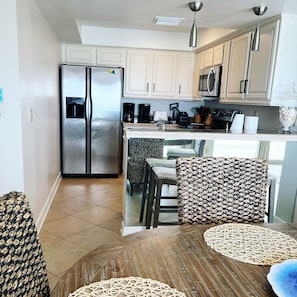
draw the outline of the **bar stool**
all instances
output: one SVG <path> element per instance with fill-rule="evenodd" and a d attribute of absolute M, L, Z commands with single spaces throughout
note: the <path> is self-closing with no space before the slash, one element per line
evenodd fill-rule
<path fill-rule="evenodd" d="M 176 168 L 157 167 L 153 167 L 151 171 L 152 172 L 151 177 L 151 181 L 149 189 L 149 194 L 147 206 L 146 225 L 146 229 L 150 229 L 152 216 L 153 214 L 153 228 L 155 228 L 161 224 L 177 224 L 177 221 L 173 222 L 167 222 L 165 223 L 159 222 L 159 215 L 161 212 L 170 213 L 177 213 L 178 208 L 177 205 L 166 205 L 161 206 L 161 199 L 177 199 L 177 193 L 173 196 L 162 196 L 162 185 L 176 185 Z"/>
<path fill-rule="evenodd" d="M 142 222 L 144 213 L 145 204 L 148 198 L 149 194 L 148 184 L 149 184 L 151 180 L 152 168 L 154 167 L 158 167 L 175 168 L 176 166 L 176 160 L 174 159 L 170 160 L 166 159 L 152 158 L 147 158 L 145 161 L 145 167 L 144 182 L 144 186 L 143 191 L 141 208 L 140 215 L 140 222 Z"/>

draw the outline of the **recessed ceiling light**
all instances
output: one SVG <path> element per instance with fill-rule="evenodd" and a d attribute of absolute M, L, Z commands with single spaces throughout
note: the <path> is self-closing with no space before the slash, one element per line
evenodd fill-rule
<path fill-rule="evenodd" d="M 155 18 L 154 16 L 153 22 L 154 24 L 159 25 L 175 26 L 179 25 L 182 20 L 184 20 L 184 18 L 168 17 L 156 16 Z"/>

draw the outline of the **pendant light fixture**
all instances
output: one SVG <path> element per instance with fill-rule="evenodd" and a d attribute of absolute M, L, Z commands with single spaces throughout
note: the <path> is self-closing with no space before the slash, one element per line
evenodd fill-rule
<path fill-rule="evenodd" d="M 253 9 L 254 13 L 258 16 L 258 20 L 255 32 L 254 33 L 253 39 L 252 42 L 252 51 L 259 51 L 260 43 L 260 31 L 259 20 L 259 16 L 261 16 L 267 11 L 267 7 L 265 6 L 256 6 L 258 7 L 253 7 Z"/>
<path fill-rule="evenodd" d="M 189 8 L 194 12 L 194 17 L 193 24 L 191 30 L 190 36 L 189 47 L 197 47 L 197 32 L 196 19 L 196 15 L 198 11 L 202 8 L 203 4 L 203 3 L 199 1 L 194 1 L 196 2 L 192 2 L 188 3 Z"/>

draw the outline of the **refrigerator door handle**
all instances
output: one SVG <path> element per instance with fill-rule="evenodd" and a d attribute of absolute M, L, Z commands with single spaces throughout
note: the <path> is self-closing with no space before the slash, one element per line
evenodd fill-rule
<path fill-rule="evenodd" d="M 89 89 L 88 87 L 89 93 L 90 109 L 90 120 L 92 120 L 93 114 L 93 109 L 92 94 L 92 72 L 90 67 L 89 69 Z"/>
<path fill-rule="evenodd" d="M 86 141 L 86 173 L 89 174 L 91 173 L 91 126 L 92 110 L 91 89 L 91 68 L 87 67 L 86 70 L 86 97 L 85 101 L 86 107 L 86 136 L 87 134 Z"/>

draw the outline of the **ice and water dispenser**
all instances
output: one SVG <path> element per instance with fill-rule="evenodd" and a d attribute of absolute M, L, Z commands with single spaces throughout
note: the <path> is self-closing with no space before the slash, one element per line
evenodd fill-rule
<path fill-rule="evenodd" d="M 66 97 L 66 117 L 69 118 L 84 118 L 85 116 L 85 102 L 84 98 L 74 97 Z"/>

